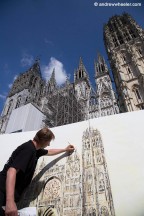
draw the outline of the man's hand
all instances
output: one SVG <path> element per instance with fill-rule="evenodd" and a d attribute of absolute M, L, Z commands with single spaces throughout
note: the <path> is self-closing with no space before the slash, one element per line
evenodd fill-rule
<path fill-rule="evenodd" d="M 17 207 L 14 201 L 7 201 L 6 204 L 5 211 L 5 215 L 8 216 L 18 216 L 18 212 Z"/>
<path fill-rule="evenodd" d="M 61 149 L 50 149 L 48 150 L 48 154 L 46 155 L 51 156 L 55 155 L 65 152 L 67 152 L 71 154 L 74 150 L 75 149 L 73 145 L 69 144 L 71 145 L 69 145 L 65 148 Z"/>
<path fill-rule="evenodd" d="M 75 147 L 74 146 L 70 144 L 71 145 L 69 145 L 65 148 L 66 152 L 71 153 L 75 150 Z"/>

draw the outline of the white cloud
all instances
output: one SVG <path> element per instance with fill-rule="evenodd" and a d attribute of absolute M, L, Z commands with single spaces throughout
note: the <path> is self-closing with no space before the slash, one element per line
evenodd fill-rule
<path fill-rule="evenodd" d="M 9 66 L 6 62 L 3 67 L 5 73 L 10 73 L 10 71 Z"/>
<path fill-rule="evenodd" d="M 0 99 L 5 99 L 6 97 L 6 95 L 4 95 L 0 94 Z"/>
<path fill-rule="evenodd" d="M 7 87 L 11 88 L 12 87 L 12 83 L 7 85 L 9 86 Z"/>
<path fill-rule="evenodd" d="M 23 67 L 27 66 L 31 66 L 34 60 L 33 56 L 26 53 L 24 53 L 20 62 L 21 62 L 21 64 Z"/>
<path fill-rule="evenodd" d="M 53 45 L 53 42 L 49 40 L 46 38 L 45 37 L 44 41 L 46 44 Z"/>
<path fill-rule="evenodd" d="M 44 65 L 42 68 L 42 70 L 43 74 L 47 81 L 49 80 L 54 69 L 55 69 L 55 76 L 57 84 L 59 85 L 63 84 L 66 80 L 67 75 L 68 76 L 65 69 L 64 68 L 63 63 L 57 60 L 56 58 L 52 57 L 51 56 L 48 66 Z"/>
<path fill-rule="evenodd" d="M 15 75 L 13 81 L 15 81 L 17 79 L 18 75 Z"/>
<path fill-rule="evenodd" d="M 18 75 L 15 75 L 13 79 L 13 82 L 9 84 L 8 85 L 9 88 L 11 88 L 14 81 L 17 79 Z"/>

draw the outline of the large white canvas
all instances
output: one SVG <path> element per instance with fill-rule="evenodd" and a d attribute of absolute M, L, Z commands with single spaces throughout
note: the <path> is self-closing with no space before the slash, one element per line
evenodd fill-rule
<path fill-rule="evenodd" d="M 139 112 L 134 112 L 104 117 L 98 119 L 94 119 L 87 121 L 59 127 L 51 129 L 56 134 L 56 139 L 51 144 L 50 148 L 63 148 L 70 143 L 74 144 L 79 155 L 81 158 L 82 144 L 82 140 L 83 132 L 88 128 L 92 128 L 96 129 L 100 132 L 103 143 L 104 149 L 104 153 L 106 161 L 108 167 L 108 171 L 112 193 L 113 201 L 114 203 L 115 215 L 122 216 L 140 216 L 144 214 L 144 175 L 143 166 L 144 160 L 143 133 L 144 111 L 137 111 Z M 0 169 L 1 169 L 13 150 L 19 145 L 25 141 L 32 139 L 36 131 L 28 132 L 5 135 L 1 135 L 0 138 L 1 151 L 0 152 Z M 45 158 L 46 163 L 49 163 L 55 159 L 60 156 L 53 156 Z M 57 162 L 62 164 L 65 163 L 66 158 L 63 159 Z M 44 159 L 41 159 L 40 163 Z"/>
<path fill-rule="evenodd" d="M 74 144 L 75 148 L 80 151 L 81 149 L 81 140 L 83 132 L 87 127 L 88 129 L 88 122 L 86 121 L 84 122 L 76 123 L 68 125 L 58 127 L 54 128 L 51 129 L 55 135 L 55 140 L 51 142 L 50 148 L 49 146 L 48 149 L 59 148 L 65 148 L 70 142 L 70 144 Z M 0 135 L 0 144 L 2 149 L 0 152 L 0 171 L 4 165 L 14 149 L 21 144 L 33 138 L 37 131 L 30 131 L 28 132 L 24 132 L 8 134 Z M 51 157 L 47 157 L 47 162 L 49 162 L 53 160 L 59 156 L 49 156 Z"/>
<path fill-rule="evenodd" d="M 113 116 L 90 121 L 92 127 L 97 127 L 102 134 L 105 152 L 109 173 L 112 190 L 113 197 L 116 215 L 135 216 L 140 216 L 144 215 L 144 171 L 143 167 L 144 163 L 144 131 L 143 127 L 144 121 L 144 111 L 135 111 L 137 112 L 126 113 Z"/>

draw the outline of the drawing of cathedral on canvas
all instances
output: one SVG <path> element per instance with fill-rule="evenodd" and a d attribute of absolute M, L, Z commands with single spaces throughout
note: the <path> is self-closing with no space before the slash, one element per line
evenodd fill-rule
<path fill-rule="evenodd" d="M 51 215 L 51 214 L 49 210 L 52 209 L 56 213 L 52 214 L 52 215 L 59 216 L 82 216 L 114 216 L 115 214 L 110 183 L 107 166 L 104 154 L 104 149 L 102 139 L 100 132 L 96 129 L 91 128 L 87 128 L 83 133 L 82 140 L 82 154 L 79 154 L 76 149 L 70 156 L 66 157 L 66 164 L 59 164 L 59 160 L 56 159 L 48 164 L 43 159 L 41 163 L 38 163 L 33 181 L 28 190 L 23 197 L 21 202 L 19 204 L 20 208 L 28 206 L 37 206 L 38 216 Z M 39 178 L 40 176 L 40 181 L 36 182 Z M 38 195 L 36 198 L 36 193 Z"/>

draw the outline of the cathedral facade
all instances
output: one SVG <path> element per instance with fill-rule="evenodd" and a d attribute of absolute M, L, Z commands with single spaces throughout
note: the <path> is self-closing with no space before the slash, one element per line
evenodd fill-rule
<path fill-rule="evenodd" d="M 29 103 L 33 104 L 33 105 L 45 115 L 42 125 L 53 127 L 81 121 L 87 119 L 119 113 L 119 110 L 115 94 L 113 90 L 111 81 L 107 66 L 103 57 L 99 55 L 98 60 L 95 64 L 96 74 L 97 91 L 94 90 L 90 82 L 88 73 L 83 63 L 82 58 L 80 58 L 79 64 L 77 69 L 74 73 L 74 82 L 70 83 L 68 79 L 62 87 L 57 86 L 55 76 L 55 70 L 53 70 L 50 80 L 46 84 L 46 82 L 42 77 L 39 64 L 39 61 L 36 61 L 30 69 L 24 73 L 19 75 L 16 80 L 15 80 L 7 98 L 1 117 L 1 133 L 5 133 L 6 128 L 12 111 Z"/>
<path fill-rule="evenodd" d="M 19 75 L 14 82 L 6 100 L 0 119 L 0 133 L 5 133 L 12 112 L 18 108 L 24 106 L 29 103 L 32 104 L 45 116 L 42 122 L 42 126 L 47 125 L 45 126 L 53 127 L 99 117 L 116 114 L 120 112 L 126 112 L 144 109 L 144 36 L 144 32 L 131 16 L 125 13 L 124 14 L 110 18 L 108 22 L 104 27 L 104 41 L 114 79 L 117 92 L 115 93 L 113 89 L 110 73 L 107 65 L 103 57 L 99 54 L 94 66 L 95 68 L 95 77 L 96 89 L 94 89 L 90 82 L 89 76 L 81 57 L 77 69 L 74 73 L 74 79 L 73 83 L 70 83 L 68 78 L 63 86 L 59 87 L 56 82 L 55 75 L 55 70 L 53 70 L 50 80 L 47 83 L 42 77 L 38 59 L 29 70 Z"/>

